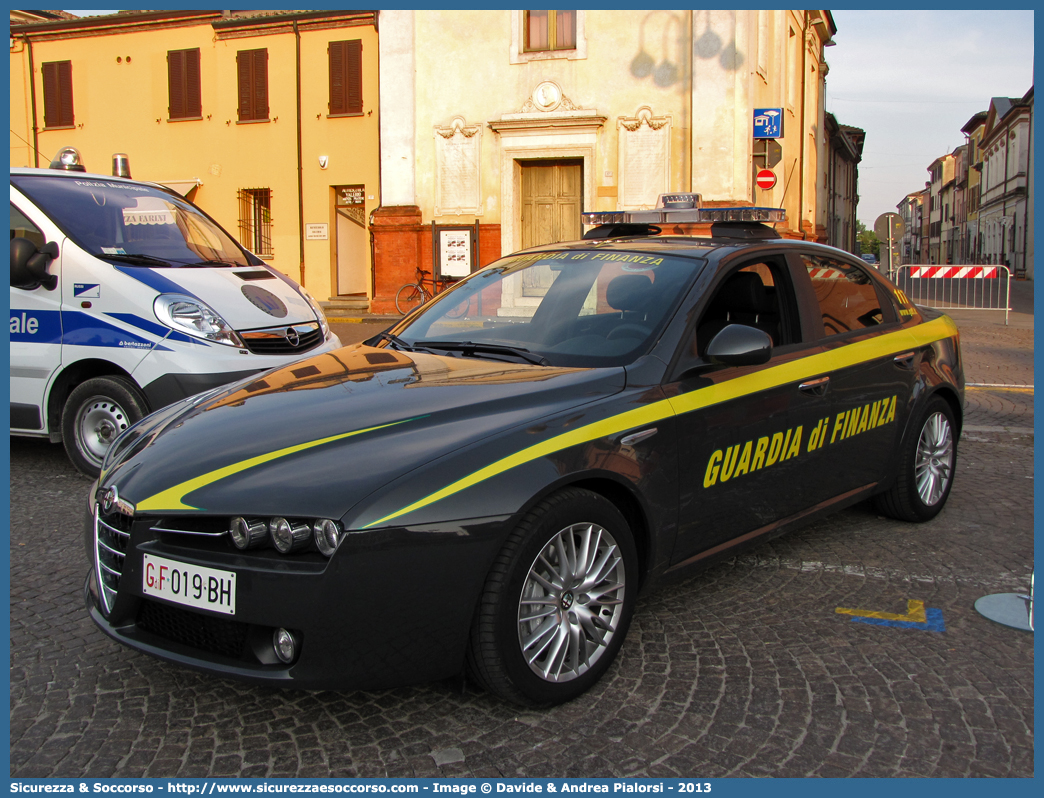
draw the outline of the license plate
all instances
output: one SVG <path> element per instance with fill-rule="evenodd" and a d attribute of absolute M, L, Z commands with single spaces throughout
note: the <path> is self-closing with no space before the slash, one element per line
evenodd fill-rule
<path fill-rule="evenodd" d="M 234 615 L 236 603 L 236 573 L 184 563 L 145 554 L 142 588 L 144 595 L 157 597 L 180 604 L 227 614 Z"/>

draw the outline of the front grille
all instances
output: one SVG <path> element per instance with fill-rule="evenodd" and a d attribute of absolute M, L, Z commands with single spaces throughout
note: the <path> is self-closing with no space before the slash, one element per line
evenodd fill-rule
<path fill-rule="evenodd" d="M 249 625 L 232 620 L 208 616 L 145 599 L 140 602 L 137 623 L 138 628 L 162 638 L 200 650 L 232 658 L 240 658 L 246 653 Z"/>
<path fill-rule="evenodd" d="M 284 326 L 239 333 L 249 351 L 254 354 L 265 355 L 282 355 L 303 353 L 313 348 L 322 342 L 322 333 L 318 322 Z"/>
<path fill-rule="evenodd" d="M 131 517 L 118 512 L 103 515 L 101 507 L 96 504 L 94 517 L 96 560 L 96 570 L 104 612 L 110 614 L 117 594 L 125 557 L 130 542 Z"/>

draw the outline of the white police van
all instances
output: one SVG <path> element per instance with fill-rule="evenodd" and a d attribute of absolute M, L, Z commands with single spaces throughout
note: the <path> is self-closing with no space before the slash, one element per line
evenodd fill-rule
<path fill-rule="evenodd" d="M 341 347 L 319 306 L 301 287 L 244 249 L 210 217 L 175 193 L 159 185 L 86 173 L 74 148 L 64 148 L 48 169 L 11 168 L 10 355 L 11 434 L 62 440 L 72 462 L 86 474 L 97 475 L 107 449 L 119 433 L 150 412 L 182 398 L 294 360 Z"/>

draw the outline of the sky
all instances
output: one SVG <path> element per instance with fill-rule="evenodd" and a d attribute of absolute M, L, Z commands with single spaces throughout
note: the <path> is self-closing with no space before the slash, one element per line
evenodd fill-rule
<path fill-rule="evenodd" d="M 871 229 L 878 215 L 892 211 L 907 194 L 923 189 L 930 163 L 965 142 L 961 128 L 977 111 L 986 111 L 993 96 L 1022 97 L 1033 83 L 1033 11 L 972 10 L 886 11 L 832 10 L 837 30 L 835 46 L 827 49 L 826 109 L 842 124 L 862 128 L 866 133 L 858 187 L 860 198 L 856 217 Z M 107 10 L 71 11 L 82 16 L 115 13 Z"/>
<path fill-rule="evenodd" d="M 873 11 L 833 10 L 836 46 L 827 49 L 826 108 L 841 123 L 866 130 L 862 161 L 859 165 L 857 218 L 872 229 L 878 215 L 892 211 L 907 194 L 923 189 L 931 162 L 965 142 L 961 129 L 976 112 L 988 110 L 992 96 L 1022 97 L 1033 84 L 1033 11 Z"/>

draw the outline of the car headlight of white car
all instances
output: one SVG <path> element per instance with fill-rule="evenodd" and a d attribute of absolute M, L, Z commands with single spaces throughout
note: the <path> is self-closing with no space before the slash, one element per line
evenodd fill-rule
<path fill-rule="evenodd" d="M 244 347 L 243 343 L 237 334 L 223 318 L 201 300 L 186 295 L 176 294 L 164 294 L 157 297 L 154 302 L 154 312 L 160 321 L 173 329 L 210 342 L 229 346 Z"/>

